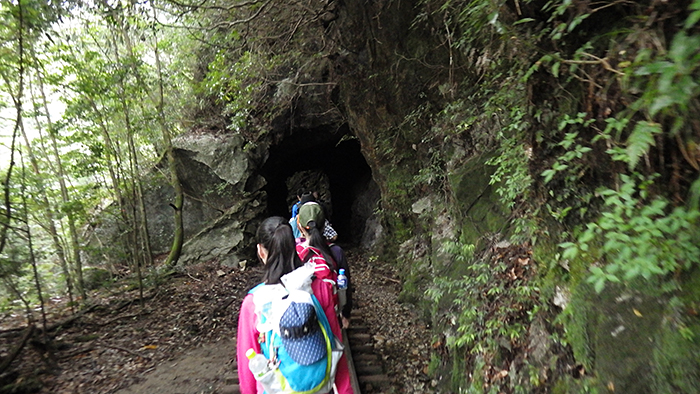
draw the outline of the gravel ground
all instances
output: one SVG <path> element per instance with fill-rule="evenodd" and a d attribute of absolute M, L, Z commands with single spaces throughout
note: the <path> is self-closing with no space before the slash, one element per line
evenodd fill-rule
<path fill-rule="evenodd" d="M 432 385 L 427 373 L 427 368 L 430 357 L 431 333 L 415 312 L 413 306 L 399 303 L 398 298 L 401 285 L 396 275 L 396 269 L 388 264 L 377 260 L 372 261 L 365 255 L 357 251 L 349 251 L 348 256 L 351 266 L 352 279 L 355 286 L 354 298 L 357 310 L 372 334 L 375 350 L 382 356 L 386 373 L 393 379 L 397 393 L 416 394 L 430 393 Z"/>

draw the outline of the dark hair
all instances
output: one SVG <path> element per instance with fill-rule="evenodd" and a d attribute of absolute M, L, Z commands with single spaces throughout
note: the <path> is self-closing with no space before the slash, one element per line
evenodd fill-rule
<path fill-rule="evenodd" d="M 284 217 L 274 216 L 264 220 L 259 227 L 257 233 L 257 241 L 266 249 L 268 253 L 263 280 L 266 284 L 275 284 L 280 283 L 280 278 L 286 274 L 301 266 L 302 263 L 296 252 L 294 236 L 290 225 Z"/>
<path fill-rule="evenodd" d="M 302 194 L 300 198 L 300 202 L 302 205 L 308 202 L 316 202 L 316 200 L 312 193 L 313 192 L 306 192 Z"/>
<path fill-rule="evenodd" d="M 319 228 L 314 220 L 308 222 L 306 230 L 309 236 L 307 240 L 309 245 L 319 249 L 324 259 L 328 263 L 330 268 L 336 271 L 338 268 L 331 251 L 329 247 L 323 234 L 323 225 Z M 311 256 L 310 252 L 307 256 L 308 260 Z"/>

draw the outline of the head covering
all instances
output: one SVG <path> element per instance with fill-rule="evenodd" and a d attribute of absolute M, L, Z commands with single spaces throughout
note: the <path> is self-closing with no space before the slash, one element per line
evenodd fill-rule
<path fill-rule="evenodd" d="M 299 200 L 300 204 L 302 205 L 309 202 L 316 202 L 316 200 L 312 192 L 304 192 L 306 193 L 302 194 Z"/>
<path fill-rule="evenodd" d="M 325 222 L 325 219 L 322 207 L 317 203 L 313 202 L 309 202 L 302 205 L 299 209 L 298 217 L 300 225 L 306 229 L 310 229 L 309 224 L 310 221 L 314 221 L 316 223 L 316 227 L 320 230 L 322 230 Z"/>
<path fill-rule="evenodd" d="M 281 342 L 288 355 L 297 363 L 301 365 L 311 365 L 323 359 L 326 355 L 326 343 L 318 322 L 315 309 L 310 297 L 306 300 L 299 300 L 291 301 L 281 318 L 279 323 Z"/>

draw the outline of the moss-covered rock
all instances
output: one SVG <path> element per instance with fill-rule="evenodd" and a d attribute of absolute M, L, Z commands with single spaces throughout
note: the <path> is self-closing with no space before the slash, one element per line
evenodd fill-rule
<path fill-rule="evenodd" d="M 84 285 L 86 290 L 92 290 L 97 289 L 103 287 L 107 285 L 111 282 L 113 278 L 113 274 L 108 270 L 103 268 L 97 267 L 87 267 L 83 269 L 83 277 Z"/>
<path fill-rule="evenodd" d="M 498 197 L 494 191 L 495 186 L 490 184 L 493 167 L 486 165 L 487 155 L 479 155 L 468 159 L 462 166 L 453 170 L 448 174 L 453 191 L 455 204 L 459 213 L 463 219 L 463 225 L 461 229 L 462 240 L 467 243 L 478 244 L 485 235 L 501 233 L 509 230 L 507 224 L 508 213 Z"/>

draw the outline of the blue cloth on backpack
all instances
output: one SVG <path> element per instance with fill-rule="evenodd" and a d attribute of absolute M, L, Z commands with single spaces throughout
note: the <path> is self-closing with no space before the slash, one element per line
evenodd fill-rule
<path fill-rule="evenodd" d="M 322 359 L 326 353 L 326 345 L 316 317 L 316 312 L 312 304 L 292 302 L 282 316 L 279 325 L 281 339 L 284 346 L 291 358 L 296 362 L 302 365 L 310 365 Z"/>
<path fill-rule="evenodd" d="M 295 239 L 303 237 L 297 225 L 297 220 L 296 216 L 290 219 L 289 224 L 291 225 L 294 236 Z"/>
<path fill-rule="evenodd" d="M 302 290 L 292 290 L 288 289 L 289 293 L 274 301 L 274 297 L 265 302 L 261 310 L 261 322 L 275 322 L 269 319 L 275 314 L 274 310 L 279 309 L 281 314 L 278 321 L 279 335 L 272 329 L 263 333 L 260 342 L 263 355 L 270 360 L 276 360 L 278 381 L 280 386 L 270 392 L 299 393 L 325 393 L 332 387 L 337 362 L 342 354 L 342 345 L 338 344 L 321 304 L 314 295 Z M 265 292 L 268 285 L 261 284 L 248 291 L 256 297 L 258 292 Z M 338 345 L 340 354 L 335 355 Z"/>

